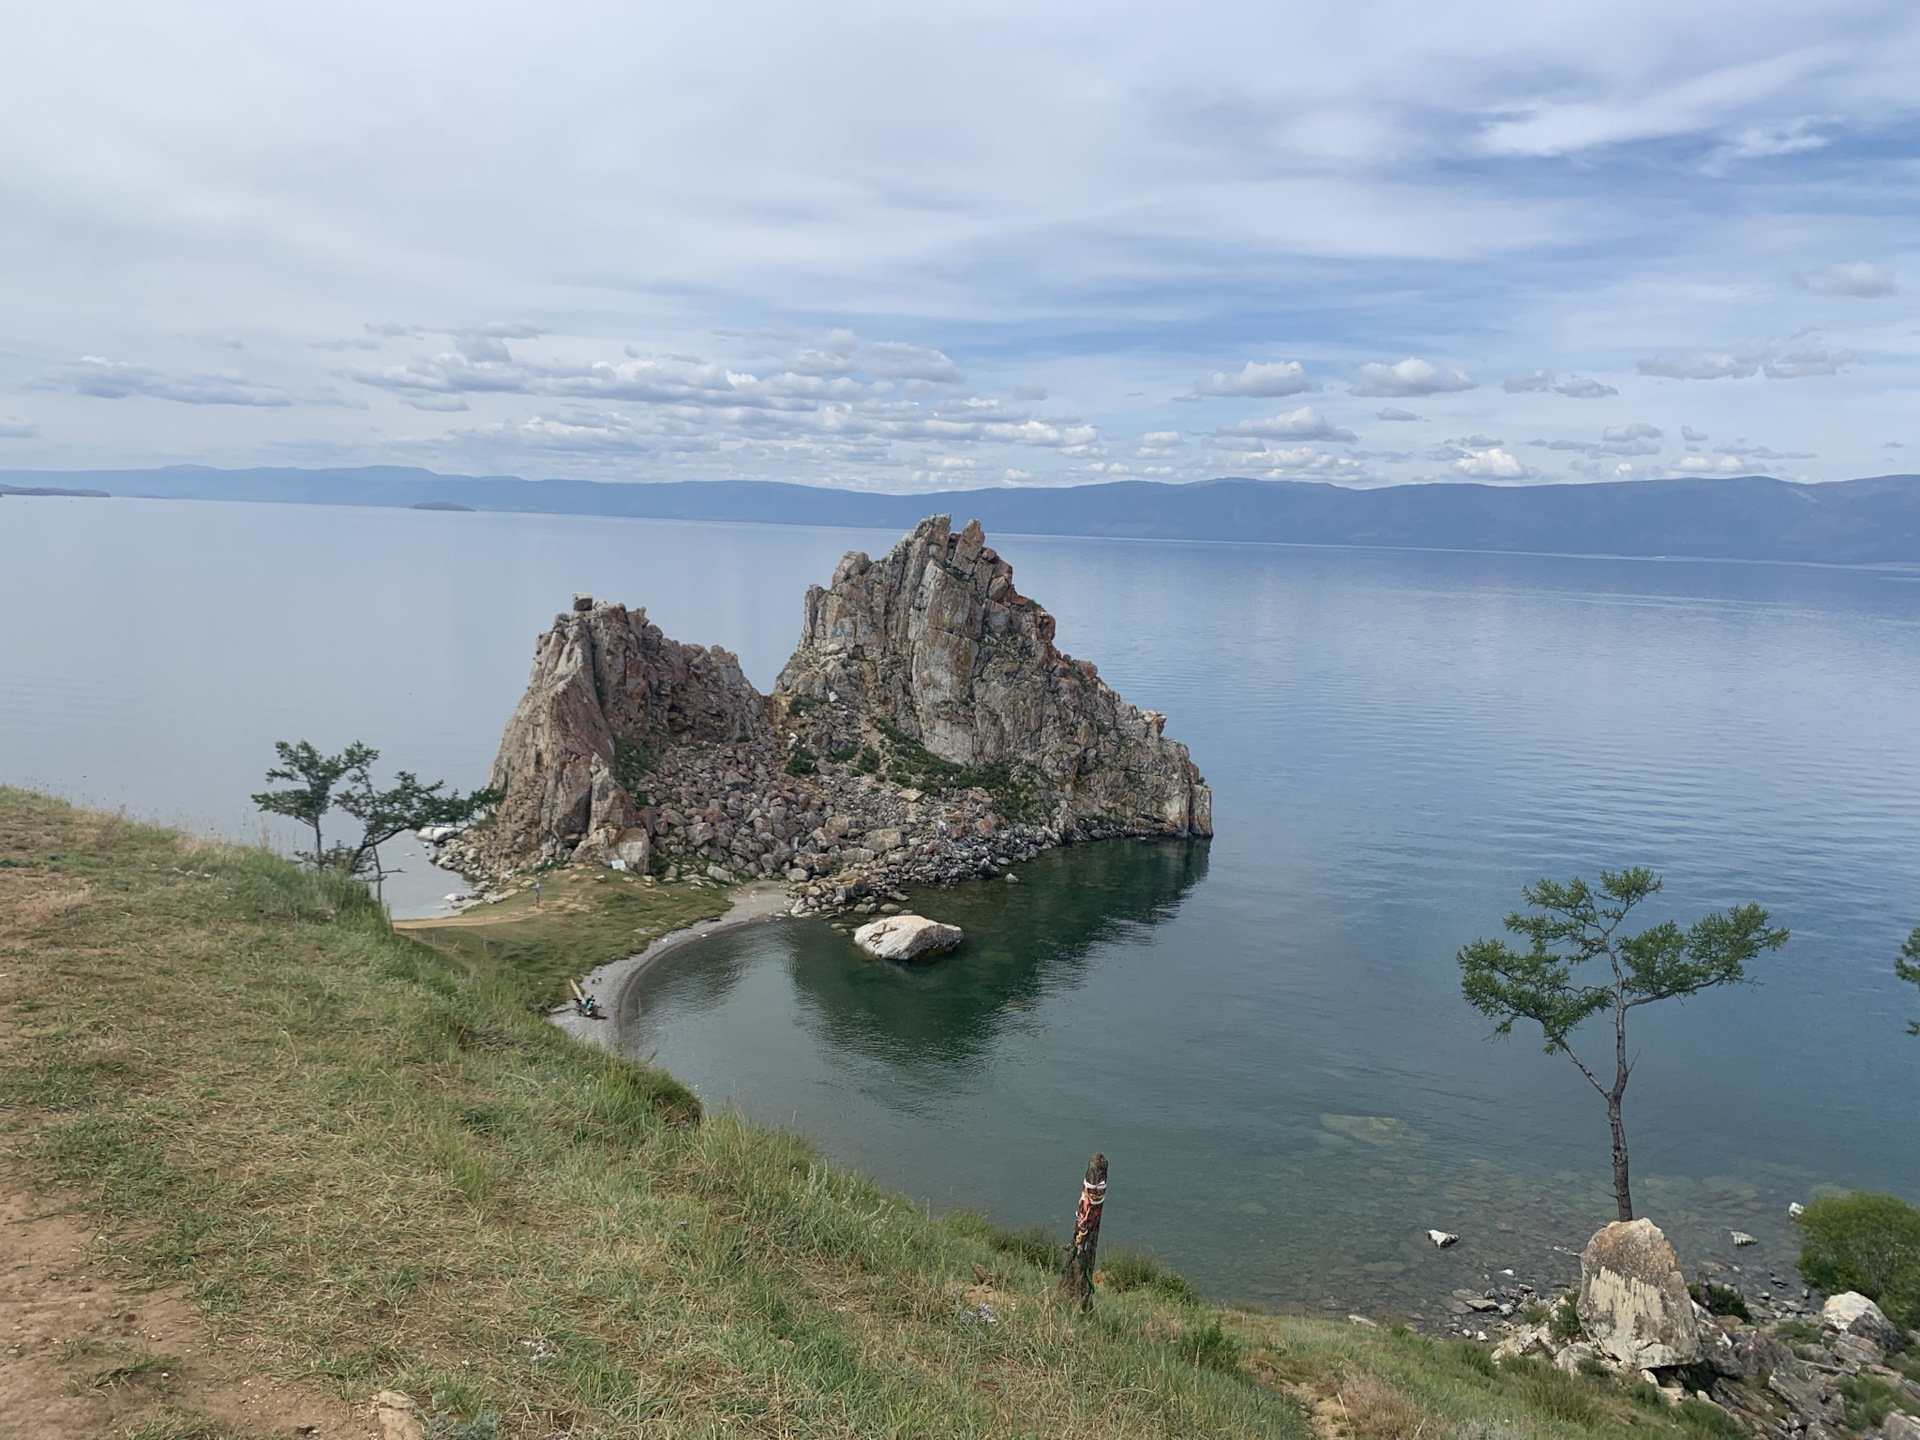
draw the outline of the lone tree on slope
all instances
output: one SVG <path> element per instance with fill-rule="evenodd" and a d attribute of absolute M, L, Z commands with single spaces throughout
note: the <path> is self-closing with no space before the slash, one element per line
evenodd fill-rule
<path fill-rule="evenodd" d="M 370 772 L 380 753 L 357 740 L 337 755 L 326 756 L 305 740 L 293 745 L 281 740 L 274 745 L 281 763 L 267 772 L 266 779 L 293 782 L 292 788 L 259 792 L 250 797 L 261 810 L 288 817 L 311 827 L 313 849 L 298 855 L 319 869 L 337 869 L 353 875 L 372 874 L 377 883 L 384 878 L 378 846 L 404 831 L 430 825 L 462 825 L 499 800 L 499 792 L 485 788 L 466 795 L 445 791 L 445 781 L 423 784 L 413 772 L 398 771 L 394 788 L 377 790 Z M 360 821 L 362 832 L 357 844 L 325 844 L 322 819 L 335 808 Z"/>
<path fill-rule="evenodd" d="M 1745 963 L 1787 943 L 1788 930 L 1768 928 L 1768 911 L 1753 903 L 1706 915 L 1684 932 L 1671 920 L 1631 935 L 1620 929 L 1630 912 L 1662 887 L 1649 868 L 1636 867 L 1617 872 L 1602 871 L 1598 894 L 1579 878 L 1563 884 L 1545 878 L 1524 888 L 1525 902 L 1538 914 L 1509 913 L 1504 928 L 1530 942 L 1528 950 L 1515 950 L 1503 940 L 1478 939 L 1458 951 L 1464 997 L 1473 1007 L 1497 1021 L 1496 1034 L 1509 1035 L 1516 1020 L 1530 1020 L 1540 1025 L 1547 1053 L 1564 1053 L 1606 1102 L 1612 1141 L 1613 1180 L 1619 1220 L 1633 1220 L 1627 1143 L 1620 1104 L 1633 1068 L 1627 1049 L 1627 1016 L 1636 1007 L 1746 980 Z M 1606 1085 L 1569 1045 L 1570 1034 L 1587 1019 L 1610 1012 L 1613 1021 L 1615 1062 L 1612 1083 Z M 1576 984 L 1574 969 L 1599 959 L 1610 973 L 1596 984 Z"/>
<path fill-rule="evenodd" d="M 1910 934 L 1895 961 L 1895 970 L 1898 977 L 1920 987 L 1920 926 L 1916 926 Z M 1909 1022 L 1909 1033 L 1920 1037 L 1920 1021 Z"/>

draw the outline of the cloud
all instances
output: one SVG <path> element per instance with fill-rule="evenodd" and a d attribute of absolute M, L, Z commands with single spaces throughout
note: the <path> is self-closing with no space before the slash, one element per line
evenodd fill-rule
<path fill-rule="evenodd" d="M 1255 463 L 1249 465 L 1259 478 L 1320 480 L 1351 484 L 1363 484 L 1379 478 L 1359 461 L 1318 450 L 1308 445 L 1266 450 L 1244 458 Z"/>
<path fill-rule="evenodd" d="M 1635 367 L 1643 375 L 1665 378 L 1699 380 L 1730 378 L 1744 379 L 1758 374 L 1766 358 L 1765 351 L 1744 350 L 1735 352 L 1691 352 L 1639 360 Z"/>
<path fill-rule="evenodd" d="M 0 415 L 0 439 L 28 439 L 37 438 L 40 432 L 36 425 L 27 421 Z"/>
<path fill-rule="evenodd" d="M 1013 399 L 1019 402 L 1033 403 L 1046 400 L 1049 394 L 1047 386 L 1037 384 L 1021 383 L 1014 386 L 1012 392 Z"/>
<path fill-rule="evenodd" d="M 1806 288 L 1819 292 L 1863 298 L 1878 298 L 1897 293 L 1897 287 L 1892 276 L 1878 265 L 1866 262 L 1835 264 L 1822 271 L 1797 277 Z"/>
<path fill-rule="evenodd" d="M 1708 433 L 1694 430 L 1692 426 L 1682 425 L 1682 437 L 1685 441 L 1695 443 L 1703 443 L 1710 438 Z"/>
<path fill-rule="evenodd" d="M 920 380 L 936 383 L 956 384 L 965 379 L 951 359 L 939 350 L 895 342 L 878 342 L 864 348 L 859 357 L 862 367 L 869 373 L 882 378 Z"/>
<path fill-rule="evenodd" d="M 1574 399 L 1594 399 L 1610 397 L 1618 394 L 1618 390 L 1593 378 L 1576 378 L 1558 383 L 1552 373 L 1539 370 L 1529 370 L 1510 376 L 1502 385 L 1507 394 L 1553 392 Z"/>
<path fill-rule="evenodd" d="M 1745 128 L 1716 149 L 1709 158 L 1707 168 L 1712 171 L 1736 160 L 1769 158 L 1821 149 L 1829 143 L 1828 137 L 1815 132 L 1813 120 L 1803 118 L 1781 126 Z"/>
<path fill-rule="evenodd" d="M 143 396 L 186 404 L 284 408 L 294 405 L 294 397 L 277 387 L 255 383 L 235 373 L 172 376 L 146 365 L 109 360 L 98 356 L 84 356 L 74 363 L 49 367 L 29 382 L 30 388 L 68 391 L 97 398 L 114 399 Z"/>
<path fill-rule="evenodd" d="M 1616 388 L 1589 377 L 1573 378 L 1553 387 L 1556 392 L 1569 398 L 1582 399 L 1595 399 L 1612 397 L 1619 393 Z"/>
<path fill-rule="evenodd" d="M 1792 379 L 1835 375 L 1843 367 L 1854 363 L 1856 356 L 1850 350 L 1828 351 L 1821 350 L 1796 352 L 1769 361 L 1765 366 L 1765 372 L 1770 379 Z"/>
<path fill-rule="evenodd" d="M 1298 361 L 1260 362 L 1248 361 L 1237 375 L 1216 372 L 1207 380 L 1195 385 L 1192 395 L 1245 398 L 1279 398 L 1318 389 L 1319 385 L 1307 376 L 1303 367 Z"/>
<path fill-rule="evenodd" d="M 1179 431 L 1168 430 L 1148 432 L 1143 435 L 1135 451 L 1136 456 L 1143 458 L 1166 458 L 1178 455 L 1183 448 L 1182 436 Z"/>
<path fill-rule="evenodd" d="M 1663 436 L 1662 428 L 1643 422 L 1634 422 L 1603 429 L 1599 442 L 1594 442 L 1563 438 L 1550 441 L 1538 439 L 1527 442 L 1531 447 L 1559 451 L 1575 452 L 1590 457 L 1613 456 L 1645 456 L 1659 454 L 1662 447 L 1657 443 Z"/>
<path fill-rule="evenodd" d="M 1677 462 L 1673 468 L 1683 474 L 1739 474 L 1748 470 L 1736 457 L 1724 456 L 1717 459 L 1698 455 L 1687 455 Z"/>
<path fill-rule="evenodd" d="M 1519 459 L 1503 448 L 1497 446 L 1474 450 L 1455 459 L 1452 463 L 1455 470 L 1469 477 L 1479 479 L 1514 479 L 1526 477 L 1531 473 Z"/>
<path fill-rule="evenodd" d="M 1413 422 L 1420 421 L 1424 418 L 1416 413 L 1396 407 L 1387 406 L 1376 410 L 1376 419 L 1385 422 Z"/>
<path fill-rule="evenodd" d="M 1294 410 L 1268 417 L 1241 421 L 1219 427 L 1213 434 L 1216 439 L 1332 440 L 1351 443 L 1359 438 L 1353 432 L 1333 425 L 1311 406 L 1303 406 Z"/>
<path fill-rule="evenodd" d="M 1461 370 L 1444 371 L 1425 360 L 1411 357 L 1391 365 L 1372 363 L 1362 365 L 1355 373 L 1349 393 L 1359 396 L 1386 398 L 1407 398 L 1463 391 L 1475 388 L 1476 382 Z"/>
<path fill-rule="evenodd" d="M 1780 452 L 1763 445 L 1751 444 L 1742 439 L 1716 447 L 1716 453 L 1725 456 L 1769 461 L 1817 459 L 1815 454 L 1808 452 Z"/>

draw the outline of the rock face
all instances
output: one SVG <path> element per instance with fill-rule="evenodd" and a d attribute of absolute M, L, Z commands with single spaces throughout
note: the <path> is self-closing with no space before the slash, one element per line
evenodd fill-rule
<path fill-rule="evenodd" d="M 785 877 L 800 911 L 874 908 L 900 885 L 988 876 L 1057 844 L 1116 835 L 1211 835 L 1210 794 L 1183 745 L 1164 737 L 1162 716 L 1125 704 L 1088 665 L 1055 649 L 1053 617 L 1014 590 L 1010 567 L 986 547 L 977 523 L 954 535 L 946 516 L 926 520 L 879 562 L 849 553 L 827 587 L 808 591 L 801 642 L 770 697 L 759 695 L 727 651 L 671 641 L 639 611 L 581 596 L 539 641 L 529 686 L 506 728 L 490 782 L 504 794 L 491 819 L 443 842 L 439 862 L 489 881 L 541 864 L 591 862 L 679 875 Z"/>
<path fill-rule="evenodd" d="M 1069 832 L 1211 834 L 1211 796 L 1183 745 L 1164 737 L 1164 717 L 1130 706 L 1101 681 L 1093 665 L 1064 655 L 1054 646 L 1055 619 L 1014 587 L 1011 567 L 986 545 L 977 521 L 954 534 L 947 516 L 926 519 L 878 562 L 852 551 L 838 564 L 830 587 L 808 590 L 801 643 L 775 684 L 791 740 L 813 755 L 871 755 L 874 761 L 908 773 L 972 772 L 992 790 L 1021 795 L 1032 817 Z"/>
<path fill-rule="evenodd" d="M 1594 1235 L 1581 1255 L 1582 1278 L 1577 1312 L 1587 1335 L 1606 1355 L 1630 1369 L 1656 1369 L 1689 1364 L 1700 1358 L 1701 1351 L 1693 1304 L 1673 1247 L 1650 1219 L 1612 1223 Z"/>
<path fill-rule="evenodd" d="M 899 914 L 868 923 L 855 930 L 853 940 L 858 947 L 875 958 L 899 961 L 910 961 L 929 958 L 956 948 L 964 939 L 964 932 L 958 927 L 937 922 L 915 914 Z"/>
<path fill-rule="evenodd" d="M 646 864 L 650 844 L 642 792 L 646 774 L 665 750 L 691 743 L 758 742 L 765 745 L 771 734 L 764 700 L 744 678 L 736 658 L 725 650 L 673 642 L 637 610 L 580 597 L 538 642 L 530 685 L 507 725 L 489 784 L 504 792 L 491 823 L 469 834 L 463 859 L 476 868 L 521 867 L 566 859 L 626 860 L 630 868 Z"/>

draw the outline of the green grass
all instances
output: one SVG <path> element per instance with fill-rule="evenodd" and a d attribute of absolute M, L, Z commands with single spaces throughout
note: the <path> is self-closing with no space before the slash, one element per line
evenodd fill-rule
<path fill-rule="evenodd" d="M 645 882 L 641 877 L 600 867 L 548 871 L 541 876 L 540 909 L 529 892 L 517 893 L 495 904 L 480 905 L 447 922 L 404 922 L 404 934 L 431 948 L 466 977 L 509 988 L 524 1005 L 542 1010 L 566 1001 L 568 982 L 602 963 L 638 952 L 660 935 L 727 911 L 727 893 L 719 888 Z"/>
<path fill-rule="evenodd" d="M 358 885 L 318 879 L 267 853 L 217 846 L 0 788 L 0 952 L 0 1155 L 87 1210 L 123 1283 L 180 1286 L 229 1337 L 358 1403 L 380 1388 L 404 1389 L 429 1408 L 436 1440 L 534 1436 L 1263 1437 L 1309 1440 L 1301 1398 L 1340 1385 L 1396 1440 L 1412 1415 L 1419 1434 L 1562 1440 L 1593 1436 L 1699 1437 L 1678 1413 L 1646 1410 L 1609 1382 L 1511 1370 L 1408 1333 L 1196 1307 L 1157 1265 L 1108 1252 L 1127 1285 L 1103 1284 L 1089 1315 L 1056 1301 L 1059 1237 L 1002 1232 L 975 1215 L 932 1219 L 914 1203 L 822 1162 L 802 1140 L 700 1112 L 670 1076 L 578 1045 L 527 1007 L 640 927 L 667 921 L 669 906 L 716 910 L 724 896 L 572 876 L 556 883 L 564 929 L 546 912 L 416 937 L 394 931 Z M 167 1410 L 136 1431 L 146 1440 L 195 1440 L 227 1433 L 206 1418 Z M 969 1298 L 990 1283 L 992 1324 Z"/>

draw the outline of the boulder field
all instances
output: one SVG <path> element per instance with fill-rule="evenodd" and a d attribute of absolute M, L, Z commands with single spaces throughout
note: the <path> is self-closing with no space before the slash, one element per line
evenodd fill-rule
<path fill-rule="evenodd" d="M 529 686 L 507 725 L 489 783 L 503 795 L 488 821 L 442 843 L 439 861 L 489 885 L 542 865 L 595 863 L 675 877 L 784 878 L 798 912 L 870 909 L 899 886 L 993 875 L 1056 844 L 1117 836 L 1210 836 L 1211 794 L 1184 746 L 1165 736 L 1163 716 L 1125 703 L 1086 662 L 1056 649 L 1054 617 L 1015 588 L 1011 566 L 987 546 L 977 521 L 955 533 L 945 515 L 921 522 L 879 561 L 855 551 L 805 597 L 801 641 L 768 696 L 755 690 L 729 651 L 670 640 L 641 611 L 580 596 L 538 641 Z"/>

